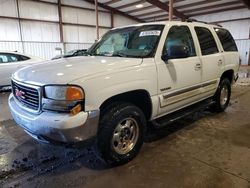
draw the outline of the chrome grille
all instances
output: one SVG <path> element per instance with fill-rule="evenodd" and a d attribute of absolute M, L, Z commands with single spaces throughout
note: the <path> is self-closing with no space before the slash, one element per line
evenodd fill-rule
<path fill-rule="evenodd" d="M 32 86 L 18 82 L 12 80 L 12 91 L 14 96 L 17 101 L 21 103 L 24 107 L 30 111 L 38 112 L 39 111 L 40 103 L 40 98 L 39 87 L 35 86 Z"/>

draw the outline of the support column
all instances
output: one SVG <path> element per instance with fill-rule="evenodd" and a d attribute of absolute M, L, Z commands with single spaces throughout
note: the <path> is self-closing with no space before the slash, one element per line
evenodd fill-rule
<path fill-rule="evenodd" d="M 173 17 L 173 0 L 169 0 L 169 21 L 171 21 Z"/>
<path fill-rule="evenodd" d="M 95 0 L 95 6 L 96 20 L 96 37 L 98 41 L 99 38 L 99 24 L 98 11 L 98 0 Z"/>
<path fill-rule="evenodd" d="M 111 16 L 111 28 L 114 28 L 114 15 L 113 11 L 110 12 Z"/>
<path fill-rule="evenodd" d="M 58 9 L 59 23 L 59 27 L 60 37 L 60 41 L 63 45 L 63 49 L 62 50 L 64 54 L 65 52 L 65 47 L 64 40 L 63 31 L 62 16 L 61 1 L 62 0 L 58 0 Z"/>
<path fill-rule="evenodd" d="M 24 43 L 22 33 L 22 29 L 20 16 L 19 1 L 20 0 L 16 0 L 17 12 L 18 20 L 19 30 L 20 38 L 22 46 L 23 52 L 21 53 L 25 53 Z"/>

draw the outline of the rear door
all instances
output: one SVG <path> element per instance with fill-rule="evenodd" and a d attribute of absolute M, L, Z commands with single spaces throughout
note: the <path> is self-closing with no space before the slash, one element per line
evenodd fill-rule
<path fill-rule="evenodd" d="M 200 56 L 202 67 L 202 83 L 201 94 L 201 98 L 206 98 L 211 96 L 215 93 L 220 77 L 220 76 L 223 71 L 224 63 L 224 59 L 222 54 L 219 49 L 218 45 L 214 37 L 215 37 L 216 34 L 207 27 L 195 26 L 194 29 L 196 33 L 198 40 L 200 48 Z"/>
<path fill-rule="evenodd" d="M 231 69 L 235 70 L 235 66 L 238 68 L 239 64 L 239 59 L 240 59 L 237 47 L 235 42 L 230 32 L 225 29 L 217 27 L 218 28 L 214 28 L 215 31 L 222 46 L 223 50 L 222 49 L 224 59 L 225 61 L 225 69 Z M 232 67 L 233 65 L 234 67 Z"/>

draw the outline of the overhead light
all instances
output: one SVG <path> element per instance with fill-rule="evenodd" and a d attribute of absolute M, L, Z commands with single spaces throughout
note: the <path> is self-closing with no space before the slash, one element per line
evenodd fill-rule
<path fill-rule="evenodd" d="M 143 4 L 139 4 L 134 7 L 138 8 L 142 8 L 143 6 Z"/>

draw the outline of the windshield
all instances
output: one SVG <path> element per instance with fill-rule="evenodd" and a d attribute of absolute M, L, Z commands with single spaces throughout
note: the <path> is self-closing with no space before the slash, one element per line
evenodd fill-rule
<path fill-rule="evenodd" d="M 111 30 L 105 34 L 102 38 L 89 49 L 88 53 L 89 55 L 106 56 L 132 57 L 136 57 L 140 58 L 145 57 L 150 57 L 154 56 L 155 51 L 159 41 L 164 25 L 146 25 L 142 26 L 135 26 L 123 28 L 119 29 Z"/>

